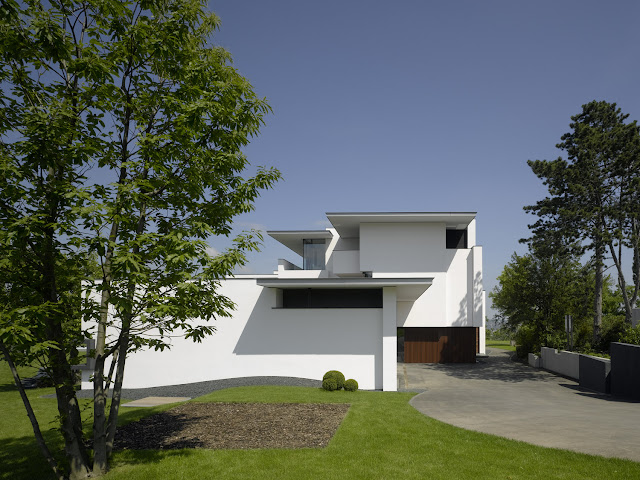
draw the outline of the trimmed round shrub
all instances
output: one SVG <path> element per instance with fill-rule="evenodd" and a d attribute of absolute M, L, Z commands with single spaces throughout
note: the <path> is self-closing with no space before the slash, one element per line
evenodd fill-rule
<path fill-rule="evenodd" d="M 345 376 L 340 372 L 335 370 L 331 370 L 331 371 L 326 372 L 323 377 L 323 381 L 327 378 L 333 378 L 336 380 L 337 386 L 337 390 L 338 390 L 342 389 L 345 381 Z"/>
<path fill-rule="evenodd" d="M 335 378 L 333 377 L 328 377 L 323 379 L 322 386 L 323 389 L 329 391 L 333 391 L 337 390 L 337 382 Z"/>
<path fill-rule="evenodd" d="M 358 384 L 356 380 L 354 379 L 349 379 L 345 381 L 344 386 L 344 390 L 353 392 L 358 390 Z"/>

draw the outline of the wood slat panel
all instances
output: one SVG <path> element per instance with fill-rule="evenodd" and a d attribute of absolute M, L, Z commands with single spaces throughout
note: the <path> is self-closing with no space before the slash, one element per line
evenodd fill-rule
<path fill-rule="evenodd" d="M 405 335 L 404 357 L 406 363 L 475 363 L 475 357 L 478 346 L 478 329 L 473 327 L 410 327 L 404 329 Z"/>

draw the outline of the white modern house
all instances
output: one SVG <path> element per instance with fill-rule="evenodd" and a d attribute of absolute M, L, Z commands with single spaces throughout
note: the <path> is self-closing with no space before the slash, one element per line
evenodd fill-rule
<path fill-rule="evenodd" d="M 326 371 L 336 369 L 357 380 L 362 389 L 397 390 L 397 364 L 403 343 L 398 341 L 400 331 L 404 336 L 404 362 L 475 362 L 476 354 L 485 351 L 485 298 L 482 279 L 482 248 L 476 245 L 476 213 L 411 212 L 395 213 L 368 212 L 364 213 L 327 213 L 332 228 L 324 230 L 268 231 L 270 236 L 290 249 L 302 262 L 279 260 L 277 272 L 267 275 L 239 275 L 222 282 L 221 292 L 237 304 L 233 317 L 216 320 L 217 333 L 198 343 L 174 337 L 170 351 L 158 352 L 150 350 L 136 352 L 127 359 L 124 388 L 139 388 L 250 376 L 279 376 L 321 379 Z"/>

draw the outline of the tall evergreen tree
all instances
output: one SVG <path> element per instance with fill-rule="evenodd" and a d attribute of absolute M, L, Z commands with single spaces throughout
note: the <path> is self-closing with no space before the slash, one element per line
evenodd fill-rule
<path fill-rule="evenodd" d="M 553 161 L 542 160 L 528 161 L 529 166 L 548 188 L 549 196 L 524 209 L 541 217 L 530 227 L 533 233 L 532 242 L 545 241 L 553 234 L 565 243 L 577 245 L 579 250 L 592 252 L 595 273 L 594 298 L 594 344 L 599 342 L 602 319 L 603 282 L 607 248 L 617 269 L 619 284 L 623 292 L 627 319 L 631 320 L 631 309 L 638 298 L 638 270 L 640 266 L 638 248 L 638 217 L 637 200 L 640 196 L 640 135 L 636 121 L 625 123 L 628 117 L 616 105 L 602 101 L 593 101 L 584 105 L 580 114 L 572 116 L 571 131 L 563 135 L 557 147 L 567 153 L 567 159 L 560 157 Z M 626 292 L 626 281 L 623 270 L 623 247 L 630 247 L 633 252 L 634 289 L 630 297 Z"/>

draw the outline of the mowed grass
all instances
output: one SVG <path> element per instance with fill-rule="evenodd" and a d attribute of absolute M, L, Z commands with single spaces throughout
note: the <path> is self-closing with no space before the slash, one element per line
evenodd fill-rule
<path fill-rule="evenodd" d="M 412 393 L 370 392 L 326 392 L 319 389 L 296 387 L 243 387 L 217 391 L 195 400 L 203 402 L 304 402 L 349 403 L 351 407 L 329 446 L 323 449 L 278 450 L 218 450 L 124 451 L 115 453 L 112 460 L 112 470 L 105 478 L 109 480 L 222 478 L 227 479 L 442 479 L 629 479 L 640 478 L 640 464 L 629 461 L 592 456 L 565 451 L 544 448 L 456 428 L 424 416 L 408 405 Z M 8 425 L 4 408 L 10 403 L 14 418 L 21 406 L 17 393 L 7 388 L 0 392 L 3 410 L 0 420 L 0 468 L 5 478 L 49 478 L 35 446 L 26 416 L 20 421 L 13 419 Z M 56 400 L 36 398 L 51 389 L 31 392 L 38 406 L 38 414 L 53 419 Z M 124 422 L 171 407 L 157 407 L 153 409 L 123 409 Z M 6 445 L 12 446 L 12 454 L 6 454 Z"/>
<path fill-rule="evenodd" d="M 515 351 L 516 350 L 515 346 L 511 346 L 509 340 L 486 340 L 486 347 L 493 348 L 497 348 L 511 351 Z"/>

